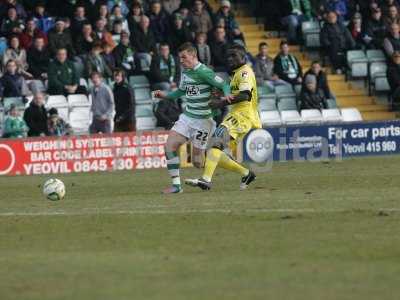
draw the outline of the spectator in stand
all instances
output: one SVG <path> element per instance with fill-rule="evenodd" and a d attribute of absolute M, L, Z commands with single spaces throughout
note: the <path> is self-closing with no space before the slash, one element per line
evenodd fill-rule
<path fill-rule="evenodd" d="M 323 91 L 326 99 L 330 99 L 334 98 L 330 90 L 328 83 L 327 75 L 325 73 L 322 69 L 321 65 L 319 61 L 313 61 L 310 69 L 304 74 L 303 78 L 305 79 L 309 74 L 316 76 L 317 82 L 317 88 Z M 303 79 L 303 88 L 305 88 L 305 82 Z"/>
<path fill-rule="evenodd" d="M 193 22 L 191 14 L 189 8 L 185 6 L 181 6 L 181 7 L 178 12 L 182 17 L 184 26 L 190 29 L 193 29 Z"/>
<path fill-rule="evenodd" d="M 89 53 L 95 43 L 100 41 L 97 36 L 93 31 L 92 29 L 92 25 L 88 23 L 87 23 L 83 25 L 81 34 L 76 38 L 76 54 L 82 56 L 83 56 Z"/>
<path fill-rule="evenodd" d="M 360 13 L 356 13 L 352 18 L 348 26 L 348 28 L 355 43 L 355 49 L 363 49 L 364 47 L 363 32 L 363 28 L 362 26 L 363 22 L 362 17 Z"/>
<path fill-rule="evenodd" d="M 390 28 L 391 25 L 397 23 L 395 24 L 399 24 L 400 22 L 400 17 L 398 9 L 399 8 L 395 5 L 391 5 L 390 7 L 389 5 L 388 13 L 389 14 L 385 15 L 385 23 L 387 28 Z"/>
<path fill-rule="evenodd" d="M 380 8 L 376 8 L 371 13 L 371 17 L 367 21 L 365 27 L 363 38 L 364 42 L 368 49 L 381 49 L 383 45 L 384 37 L 385 39 L 387 29 L 384 21 L 382 17 L 382 13 Z"/>
<path fill-rule="evenodd" d="M 32 47 L 34 40 L 34 39 L 39 37 L 43 39 L 45 43 L 46 46 L 47 44 L 47 35 L 39 29 L 36 26 L 34 19 L 28 19 L 26 23 L 26 28 L 19 36 L 20 43 L 21 47 L 27 50 Z"/>
<path fill-rule="evenodd" d="M 228 69 L 226 64 L 227 50 L 229 46 L 229 44 L 226 37 L 226 33 L 224 27 L 217 27 L 214 32 L 214 40 L 210 43 L 210 47 L 212 59 L 212 64 L 216 72 L 227 72 Z"/>
<path fill-rule="evenodd" d="M 99 18 L 96 22 L 95 33 L 98 39 L 103 43 L 109 44 L 113 49 L 115 46 L 115 44 L 112 38 L 112 37 L 111 33 L 107 31 L 106 27 L 107 23 L 107 20 L 104 18 Z"/>
<path fill-rule="evenodd" d="M 48 112 L 48 135 L 53 136 L 62 136 L 71 135 L 72 133 L 72 129 L 70 125 L 64 120 L 60 117 L 56 108 L 50 108 Z"/>
<path fill-rule="evenodd" d="M 36 24 L 38 29 L 47 34 L 51 29 L 54 25 L 54 19 L 48 16 L 45 10 L 45 6 L 44 2 L 38 2 L 35 6 L 35 11 L 33 15 Z"/>
<path fill-rule="evenodd" d="M 159 54 L 153 58 L 150 71 L 150 75 L 152 83 L 153 90 L 160 90 L 169 91 L 177 87 L 178 77 L 180 74 L 178 60 L 171 54 L 169 45 L 166 43 L 161 43 L 160 46 Z"/>
<path fill-rule="evenodd" d="M 45 45 L 44 39 L 41 37 L 37 37 L 34 42 L 33 47 L 28 50 L 27 57 L 27 61 L 29 66 L 28 71 L 33 77 L 33 79 L 43 80 L 47 80 L 48 76 L 47 76 L 50 59 L 50 55 L 48 50 Z"/>
<path fill-rule="evenodd" d="M 123 16 L 125 16 L 129 13 L 128 4 L 127 6 L 127 1 L 123 0 L 108 0 L 107 5 L 109 11 L 112 11 L 115 6 L 119 6 Z"/>
<path fill-rule="evenodd" d="M 181 2 L 181 0 L 161 0 L 163 10 L 167 12 L 167 13 L 171 15 L 180 8 Z"/>
<path fill-rule="evenodd" d="M 317 87 L 317 79 L 315 75 L 310 74 L 305 77 L 305 81 L 300 96 L 300 110 L 307 109 L 317 109 L 321 110 L 322 109 L 327 108 L 327 102 L 323 91 Z"/>
<path fill-rule="evenodd" d="M 391 58 L 394 52 L 396 51 L 400 51 L 400 25 L 397 23 L 393 23 L 390 27 L 390 31 L 386 38 L 384 40 L 384 50 L 388 58 Z"/>
<path fill-rule="evenodd" d="M 311 18 L 311 6 L 309 0 L 282 0 L 280 2 L 282 15 L 283 17 L 281 21 L 283 25 L 287 26 L 287 32 L 288 42 L 291 44 L 299 44 L 298 33 L 298 29 L 301 28 L 301 23 Z"/>
<path fill-rule="evenodd" d="M 121 30 L 123 30 L 129 33 L 130 32 L 129 29 L 128 23 L 125 17 L 122 13 L 121 8 L 121 6 L 117 5 L 115 5 L 112 10 L 112 12 L 110 16 L 109 17 L 109 26 L 112 28 L 114 28 L 115 23 L 118 22 L 122 26 Z"/>
<path fill-rule="evenodd" d="M 48 122 L 47 112 L 44 106 L 45 102 L 44 94 L 40 93 L 36 93 L 28 108 L 24 111 L 24 120 L 29 128 L 28 135 L 29 137 L 38 136 L 44 136 L 48 135 L 48 126 L 47 122 Z"/>
<path fill-rule="evenodd" d="M 302 68 L 299 62 L 296 57 L 290 54 L 290 48 L 288 42 L 282 41 L 280 45 L 280 51 L 274 60 L 274 64 L 273 73 L 277 75 L 279 79 L 291 84 L 293 86 L 300 85 L 302 82 Z"/>
<path fill-rule="evenodd" d="M 212 20 L 209 13 L 204 7 L 204 1 L 202 0 L 195 0 L 194 3 L 194 7 L 192 11 L 190 16 L 192 25 L 192 31 L 194 31 L 194 33 L 203 32 L 208 33 L 213 27 Z"/>
<path fill-rule="evenodd" d="M 178 120 L 179 116 L 182 112 L 180 101 L 172 101 L 166 100 L 168 101 L 159 101 L 159 102 L 156 107 L 155 112 L 155 116 L 157 120 L 157 127 L 162 127 L 166 129 L 167 130 L 171 129 L 176 121 Z"/>
<path fill-rule="evenodd" d="M 121 21 L 117 20 L 113 23 L 113 28 L 111 32 L 113 40 L 115 44 L 119 44 L 120 40 L 121 34 L 124 30 L 123 31 L 123 26 Z"/>
<path fill-rule="evenodd" d="M 21 34 L 25 27 L 23 20 L 18 18 L 17 12 L 15 8 L 16 7 L 10 7 L 7 12 L 7 16 L 3 21 L 1 27 L 1 33 L 6 36 L 8 36 L 14 34 Z"/>
<path fill-rule="evenodd" d="M 132 33 L 136 31 L 139 27 L 141 17 L 144 15 L 142 5 L 138 2 L 136 1 L 132 3 L 131 9 L 127 17 L 128 24 L 130 33 Z"/>
<path fill-rule="evenodd" d="M 98 13 L 96 20 L 100 19 L 101 18 L 107 20 L 109 19 L 110 12 L 107 5 L 105 4 L 101 4 L 99 8 Z M 93 23 L 95 23 L 94 21 Z"/>
<path fill-rule="evenodd" d="M 4 66 L 11 60 L 12 60 L 16 63 L 18 68 L 18 72 L 27 78 L 30 79 L 32 78 L 32 74 L 31 74 L 26 70 L 28 69 L 27 56 L 25 49 L 21 49 L 20 46 L 18 37 L 14 35 L 15 36 L 11 36 L 9 42 L 9 46 L 6 50 L 3 56 L 3 66 Z"/>
<path fill-rule="evenodd" d="M 92 24 L 95 23 L 95 22 L 99 17 L 100 8 L 103 6 L 107 9 L 107 0 L 91 0 L 89 1 L 83 1 L 84 6 L 85 4 L 85 9 L 87 16 L 87 17 Z"/>
<path fill-rule="evenodd" d="M 392 60 L 387 70 L 387 76 L 391 91 L 392 106 L 392 110 L 395 111 L 400 111 L 400 52 L 398 51 L 394 51 L 392 55 Z"/>
<path fill-rule="evenodd" d="M 6 15 L 6 11 L 11 7 L 15 8 L 17 14 L 20 19 L 26 19 L 27 15 L 24 6 L 19 3 L 17 3 L 17 0 L 3 0 L 2 4 L 1 2 L 0 5 L 0 17 L 4 17 Z"/>
<path fill-rule="evenodd" d="M 71 31 L 74 41 L 76 41 L 76 37 L 82 32 L 83 25 L 89 23 L 89 21 L 86 17 L 85 6 L 84 8 L 83 2 L 82 4 L 78 4 L 75 8 L 74 17 L 72 18 L 71 25 Z"/>
<path fill-rule="evenodd" d="M 208 66 L 212 65 L 211 64 L 212 59 L 210 47 L 207 43 L 207 34 L 201 32 L 196 34 L 196 40 L 195 44 L 198 54 L 199 61 L 204 64 Z"/>
<path fill-rule="evenodd" d="M 133 75 L 137 73 L 137 69 L 135 61 L 135 49 L 131 46 L 130 41 L 129 34 L 126 32 L 122 32 L 120 42 L 118 46 L 114 48 L 113 53 L 115 59 L 115 63 L 116 67 L 123 69 L 128 76 Z"/>
<path fill-rule="evenodd" d="M 11 105 L 8 111 L 8 114 L 5 119 L 4 123 L 4 127 L 3 138 L 23 138 L 27 136 L 28 128 L 24 120 L 21 116 L 20 113 L 14 104 L 11 104 Z"/>
<path fill-rule="evenodd" d="M 110 70 L 114 70 L 116 67 L 116 63 L 115 58 L 112 52 L 113 50 L 110 45 L 104 44 L 103 47 L 103 51 L 101 55 L 102 55 L 103 59 L 107 65 Z"/>
<path fill-rule="evenodd" d="M 345 20 L 347 20 L 348 11 L 348 7 L 347 0 L 327 0 L 325 6 L 325 10 L 328 12 L 335 12 L 337 16 L 338 21 L 341 25 Z"/>
<path fill-rule="evenodd" d="M 67 59 L 67 51 L 65 48 L 57 49 L 56 59 L 49 64 L 48 77 L 48 90 L 49 94 L 54 95 L 63 95 L 67 96 L 71 94 L 86 94 L 86 90 L 83 86 L 79 86 L 79 78 L 77 74 L 76 70 L 72 62 Z"/>
<path fill-rule="evenodd" d="M 151 2 L 149 18 L 150 18 L 150 27 L 154 35 L 157 44 L 166 41 L 170 28 L 169 29 L 170 22 L 168 14 L 164 11 L 162 9 L 161 2 L 158 0 L 156 0 Z"/>
<path fill-rule="evenodd" d="M 398 0 L 382 0 L 381 3 L 380 7 L 384 16 L 388 16 L 389 14 L 390 7 L 394 5 L 395 6 L 399 9 L 399 5 Z"/>
<path fill-rule="evenodd" d="M 125 73 L 122 69 L 118 69 L 114 71 L 114 84 L 113 91 L 115 106 L 115 114 L 114 121 L 115 127 L 114 132 L 126 132 L 135 130 L 135 105 L 134 92 L 126 81 Z"/>
<path fill-rule="evenodd" d="M 104 60 L 101 54 L 103 49 L 101 43 L 98 42 L 93 45 L 91 52 L 90 52 L 85 60 L 85 68 L 86 78 L 89 78 L 90 76 L 93 72 L 97 72 L 101 74 L 103 78 L 109 78 L 112 76 L 112 72 Z"/>
<path fill-rule="evenodd" d="M 150 26 L 150 20 L 146 15 L 141 17 L 140 25 L 138 29 L 131 38 L 132 44 L 137 52 L 137 57 L 140 62 L 141 69 L 143 70 L 149 68 L 151 64 L 152 55 L 156 52 L 156 40 L 154 34 L 152 30 L 149 26 Z"/>
<path fill-rule="evenodd" d="M 279 78 L 274 72 L 274 62 L 273 58 L 268 55 L 268 44 L 264 42 L 259 44 L 259 53 L 256 57 L 256 61 L 254 66 L 254 70 L 257 82 L 256 84 L 261 86 L 266 85 L 269 89 L 274 90 L 274 87 L 277 85 L 287 84 L 287 82 L 283 80 L 279 79 Z"/>
<path fill-rule="evenodd" d="M 5 71 L 4 75 L 0 79 L 0 98 L 13 97 L 25 97 L 29 91 L 26 82 L 24 78 L 20 73 L 18 69 L 18 66 L 15 60 L 10 59 L 6 64 Z"/>
<path fill-rule="evenodd" d="M 217 20 L 223 19 L 224 20 L 225 30 L 227 34 L 228 39 L 231 41 L 240 40 L 244 41 L 244 37 L 241 31 L 240 31 L 238 22 L 235 19 L 234 15 L 231 10 L 231 5 L 230 1 L 224 0 L 225 1 L 221 1 L 221 7 L 218 11 L 215 18 L 216 18 L 217 22 L 219 21 Z"/>
<path fill-rule="evenodd" d="M 91 74 L 91 79 L 93 83 L 93 86 L 90 91 L 90 94 L 92 98 L 92 104 L 91 109 L 93 117 L 92 122 L 90 126 L 90 133 L 111 133 L 112 129 L 112 125 L 114 112 L 114 99 L 113 94 L 111 90 L 107 85 L 103 83 L 103 79 L 100 73 L 96 72 Z"/>
<path fill-rule="evenodd" d="M 51 30 L 50 31 L 48 35 L 49 45 L 49 49 L 50 53 L 52 56 L 56 55 L 58 49 L 63 48 L 67 49 L 68 52 L 71 57 L 74 56 L 75 52 L 71 36 L 65 29 L 66 29 L 65 19 L 61 19 L 59 18 L 56 22 L 55 27 Z"/>
<path fill-rule="evenodd" d="M 184 43 L 192 40 L 192 38 L 191 34 L 189 30 L 190 29 L 185 26 L 184 26 L 182 17 L 179 13 L 175 13 L 173 17 L 173 23 L 171 27 L 170 33 L 168 35 L 169 40 L 169 44 L 173 52 L 176 56 L 178 47 Z"/>
<path fill-rule="evenodd" d="M 346 52 L 349 50 L 354 49 L 355 43 L 348 29 L 342 24 L 338 22 L 336 13 L 332 11 L 328 13 L 327 22 L 323 25 L 320 36 L 321 44 L 325 50 L 325 52 L 329 57 L 332 64 L 337 74 L 342 74 L 343 70 L 346 65 Z"/>

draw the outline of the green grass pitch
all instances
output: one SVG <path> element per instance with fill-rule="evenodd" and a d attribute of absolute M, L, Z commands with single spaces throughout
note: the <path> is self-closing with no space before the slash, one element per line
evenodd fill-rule
<path fill-rule="evenodd" d="M 316 163 L 276 163 L 271 172 L 261 174 L 248 191 L 238 192 L 239 177 L 219 170 L 212 191 L 206 192 L 187 187 L 182 195 L 162 196 L 159 192 L 170 183 L 165 170 L 86 174 L 59 176 L 66 184 L 67 194 L 65 201 L 53 202 L 43 199 L 40 186 L 47 177 L 0 177 L 0 300 L 82 299 L 86 300 L 161 299 L 165 300 L 218 299 L 296 299 L 319 300 L 400 299 L 400 220 L 400 156 L 346 160 L 342 162 Z M 193 169 L 184 169 L 183 177 L 196 176 L 200 171 Z"/>

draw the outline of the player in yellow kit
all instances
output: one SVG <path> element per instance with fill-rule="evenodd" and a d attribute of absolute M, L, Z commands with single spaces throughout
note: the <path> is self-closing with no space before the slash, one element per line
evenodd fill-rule
<path fill-rule="evenodd" d="M 241 165 L 226 153 L 224 151 L 232 142 L 236 143 L 246 135 L 252 128 L 261 128 L 261 123 L 258 111 L 258 100 L 256 79 L 253 70 L 246 63 L 245 57 L 246 53 L 245 49 L 239 45 L 233 45 L 228 49 L 227 60 L 228 66 L 233 72 L 233 77 L 230 84 L 232 95 L 213 100 L 208 104 L 212 108 L 219 108 L 230 105 L 230 111 L 224 119 L 220 126 L 214 132 L 207 155 L 204 171 L 202 178 L 196 179 L 188 179 L 184 182 L 189 185 L 199 187 L 204 190 L 209 190 L 211 187 L 212 177 L 217 166 L 239 173 L 242 177 L 240 188 L 242 190 L 247 188 L 250 183 L 256 179 L 256 175 L 250 170 Z"/>

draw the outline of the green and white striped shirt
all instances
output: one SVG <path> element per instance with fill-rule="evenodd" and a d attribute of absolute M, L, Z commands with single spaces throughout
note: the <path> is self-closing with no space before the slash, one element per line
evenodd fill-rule
<path fill-rule="evenodd" d="M 167 99 L 176 99 L 185 96 L 186 101 L 186 105 L 184 113 L 190 117 L 200 119 L 209 119 L 212 115 L 212 111 L 208 104 L 210 100 L 211 92 L 212 88 L 214 87 L 223 91 L 224 95 L 230 95 L 230 85 L 218 76 L 209 68 L 203 64 L 200 63 L 192 69 L 186 69 L 182 71 L 180 83 L 179 87 L 176 91 L 172 92 L 167 95 Z"/>

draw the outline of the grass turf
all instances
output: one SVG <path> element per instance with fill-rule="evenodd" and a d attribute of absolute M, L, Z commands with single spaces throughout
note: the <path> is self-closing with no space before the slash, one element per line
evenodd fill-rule
<path fill-rule="evenodd" d="M 206 193 L 187 187 L 182 195 L 163 196 L 158 192 L 170 182 L 164 170 L 134 172 L 59 175 L 66 185 L 68 194 L 64 201 L 52 202 L 43 199 L 40 186 L 46 177 L 0 177 L 0 298 L 5 300 L 28 299 L 175 299 L 325 299 L 398 299 L 400 293 L 399 276 L 400 238 L 398 234 L 400 209 L 399 196 L 400 157 L 377 157 L 326 163 L 283 163 L 274 165 L 272 172 L 259 175 L 257 181 L 248 191 L 238 192 L 238 176 L 219 171 L 212 191 Z M 188 169 L 184 171 L 184 177 L 195 176 L 199 171 Z"/>

